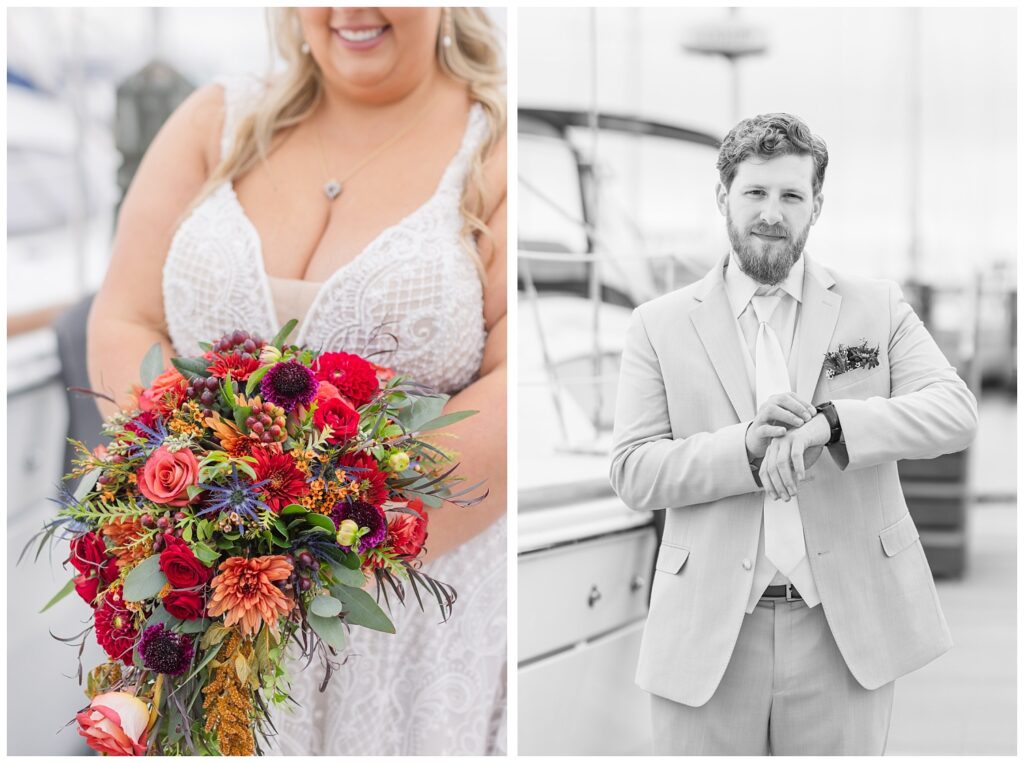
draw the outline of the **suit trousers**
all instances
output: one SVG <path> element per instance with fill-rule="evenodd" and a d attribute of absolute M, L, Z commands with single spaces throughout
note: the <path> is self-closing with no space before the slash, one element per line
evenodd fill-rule
<path fill-rule="evenodd" d="M 890 725 L 894 686 L 893 681 L 874 690 L 864 689 L 850 673 L 829 629 L 822 607 L 809 608 L 801 601 L 788 602 L 783 599 L 762 599 L 745 618 L 724 676 L 713 697 L 702 707 L 690 707 L 652 694 L 652 712 L 654 753 L 664 755 L 883 755 Z"/>

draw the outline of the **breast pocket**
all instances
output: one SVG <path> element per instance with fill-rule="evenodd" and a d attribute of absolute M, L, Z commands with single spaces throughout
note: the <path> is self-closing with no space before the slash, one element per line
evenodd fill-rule
<path fill-rule="evenodd" d="M 881 394 L 888 395 L 887 368 L 879 366 L 871 369 L 860 368 L 849 371 L 827 380 L 829 394 L 834 397 L 867 397 Z M 840 392 L 846 393 L 842 395 L 836 394 Z"/>

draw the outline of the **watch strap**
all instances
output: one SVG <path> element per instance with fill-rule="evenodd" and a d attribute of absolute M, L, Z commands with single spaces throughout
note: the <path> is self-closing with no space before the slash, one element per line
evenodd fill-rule
<path fill-rule="evenodd" d="M 842 435 L 842 430 L 838 415 L 832 402 L 828 401 L 817 405 L 816 410 L 824 415 L 829 426 L 830 430 L 830 438 L 827 444 L 832 445 L 838 442 Z"/>

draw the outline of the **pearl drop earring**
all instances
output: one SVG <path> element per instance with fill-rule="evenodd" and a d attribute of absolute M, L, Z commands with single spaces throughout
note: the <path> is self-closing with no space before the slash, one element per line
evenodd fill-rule
<path fill-rule="evenodd" d="M 304 41 L 301 46 L 300 50 L 304 55 L 308 55 L 310 52 L 310 47 L 308 43 Z"/>
<path fill-rule="evenodd" d="M 444 12 L 444 33 L 442 39 L 442 44 L 444 48 L 449 48 L 453 45 L 452 34 L 451 11 L 447 9 Z"/>

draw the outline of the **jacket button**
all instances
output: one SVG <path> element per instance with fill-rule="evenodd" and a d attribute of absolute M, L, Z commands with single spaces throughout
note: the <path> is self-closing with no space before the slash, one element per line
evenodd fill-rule
<path fill-rule="evenodd" d="M 743 569 L 749 571 L 752 567 L 752 563 L 750 559 L 744 559 L 742 563 Z"/>

